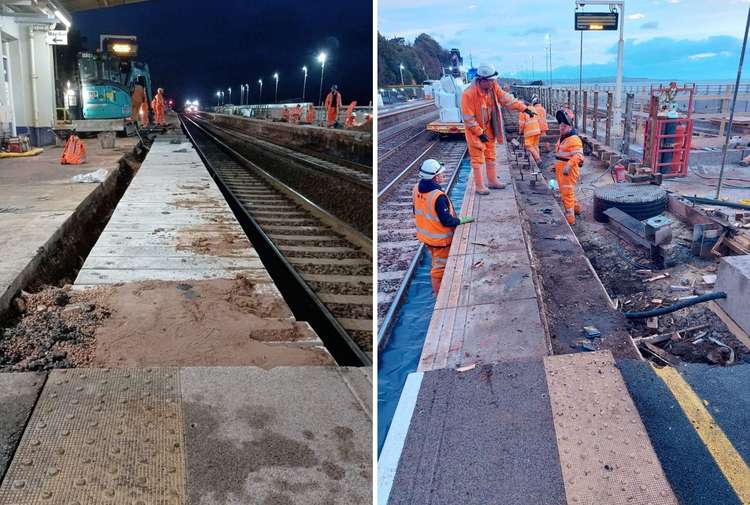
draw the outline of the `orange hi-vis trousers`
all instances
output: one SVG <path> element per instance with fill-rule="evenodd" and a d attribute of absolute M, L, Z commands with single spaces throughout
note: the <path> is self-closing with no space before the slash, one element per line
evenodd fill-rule
<path fill-rule="evenodd" d="M 570 225 L 575 224 L 575 215 L 581 213 L 581 208 L 575 197 L 575 188 L 580 175 L 580 170 L 577 165 L 573 166 L 569 171 L 568 175 L 564 175 L 563 170 L 566 164 L 566 162 L 558 161 L 555 166 L 555 171 L 560 189 L 560 194 L 566 219 Z"/>
<path fill-rule="evenodd" d="M 540 142 L 541 134 L 527 137 L 524 137 L 524 145 L 526 149 L 532 156 L 537 162 L 541 159 L 540 156 L 539 146 Z"/>
<path fill-rule="evenodd" d="M 444 274 L 448 259 L 450 250 L 450 246 L 436 247 L 427 245 L 428 250 L 430 251 L 432 264 L 431 273 L 431 277 L 434 279 L 442 279 Z"/>
<path fill-rule="evenodd" d="M 484 180 L 484 168 L 486 164 L 487 181 L 491 184 L 497 184 L 496 151 L 497 141 L 489 132 L 485 132 L 489 138 L 489 142 L 483 143 L 476 138 L 474 142 L 467 142 L 473 176 L 476 188 L 481 188 L 485 187 Z"/>

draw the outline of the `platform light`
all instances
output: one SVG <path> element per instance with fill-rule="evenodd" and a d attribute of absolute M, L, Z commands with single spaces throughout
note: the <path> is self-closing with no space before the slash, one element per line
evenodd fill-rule
<path fill-rule="evenodd" d="M 322 91 L 323 79 L 325 64 L 328 55 L 324 52 L 320 52 L 316 60 L 321 63 L 321 76 L 320 80 L 319 99 L 319 105 L 322 105 Z"/>
<path fill-rule="evenodd" d="M 58 9 L 55 9 L 54 12 L 55 17 L 59 20 L 69 29 L 72 25 L 71 21 L 66 18 Z"/>

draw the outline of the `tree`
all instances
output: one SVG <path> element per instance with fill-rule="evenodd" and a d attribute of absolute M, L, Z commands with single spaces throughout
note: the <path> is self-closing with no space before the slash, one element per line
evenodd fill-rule
<path fill-rule="evenodd" d="M 448 65 L 450 60 L 450 53 L 439 45 L 433 38 L 426 34 L 419 35 L 411 45 L 401 37 L 388 39 L 378 33 L 378 86 L 394 85 L 401 84 L 401 74 L 399 70 L 399 65 L 404 64 L 403 77 L 406 84 L 418 84 L 429 79 L 439 79 L 442 75 L 442 68 Z"/>

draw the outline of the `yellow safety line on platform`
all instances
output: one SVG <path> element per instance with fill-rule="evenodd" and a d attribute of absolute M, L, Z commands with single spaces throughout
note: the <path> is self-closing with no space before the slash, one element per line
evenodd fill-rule
<path fill-rule="evenodd" d="M 668 387 L 705 445 L 742 503 L 746 505 L 750 505 L 750 469 L 716 421 L 706 408 L 703 402 L 679 373 L 678 371 L 671 367 L 658 368 L 653 366 L 656 373 Z"/>

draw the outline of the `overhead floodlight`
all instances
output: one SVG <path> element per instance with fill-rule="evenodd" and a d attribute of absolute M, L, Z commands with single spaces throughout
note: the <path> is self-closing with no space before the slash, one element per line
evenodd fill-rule
<path fill-rule="evenodd" d="M 263 82 L 262 79 L 258 79 L 258 82 L 261 86 Z"/>
<path fill-rule="evenodd" d="M 302 69 L 306 74 L 307 72 L 307 67 L 305 66 L 303 66 Z"/>
<path fill-rule="evenodd" d="M 111 45 L 112 51 L 117 54 L 129 54 L 132 52 L 133 48 L 132 44 L 122 43 L 115 43 Z"/>
<path fill-rule="evenodd" d="M 613 31 L 618 29 L 618 21 L 619 13 L 617 12 L 596 13 L 592 12 L 575 12 L 575 25 L 574 27 L 576 31 Z"/>
<path fill-rule="evenodd" d="M 327 54 L 324 52 L 322 52 L 318 55 L 317 60 L 317 61 L 324 65 L 327 58 Z"/>
<path fill-rule="evenodd" d="M 60 21 L 69 29 L 72 25 L 71 21 L 66 18 L 59 9 L 55 9 L 54 12 L 55 17 Z"/>
<path fill-rule="evenodd" d="M 279 76 L 278 73 L 274 73 L 273 75 L 274 79 L 278 80 Z"/>

